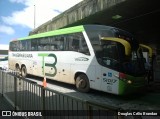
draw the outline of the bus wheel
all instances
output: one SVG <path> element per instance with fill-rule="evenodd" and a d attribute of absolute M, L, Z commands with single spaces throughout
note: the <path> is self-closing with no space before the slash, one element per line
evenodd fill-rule
<path fill-rule="evenodd" d="M 21 73 L 22 77 L 25 78 L 26 78 L 27 74 L 27 71 L 26 66 L 22 66 Z"/>
<path fill-rule="evenodd" d="M 76 79 L 76 87 L 78 91 L 83 92 L 88 92 L 90 89 L 88 77 L 84 74 L 80 74 Z"/>
<path fill-rule="evenodd" d="M 20 76 L 21 74 L 20 67 L 18 66 L 16 66 L 16 72 L 17 76 L 21 77 Z"/>

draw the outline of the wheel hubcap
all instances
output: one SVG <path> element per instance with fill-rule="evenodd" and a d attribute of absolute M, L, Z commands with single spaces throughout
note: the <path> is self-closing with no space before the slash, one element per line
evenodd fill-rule
<path fill-rule="evenodd" d="M 81 79 L 80 78 L 79 85 L 81 88 L 85 88 L 86 84 L 85 80 Z"/>
<path fill-rule="evenodd" d="M 22 74 L 24 77 L 26 72 L 25 69 L 22 69 Z"/>
<path fill-rule="evenodd" d="M 19 77 L 20 74 L 20 69 L 18 68 L 15 70 L 18 72 L 16 72 Z"/>

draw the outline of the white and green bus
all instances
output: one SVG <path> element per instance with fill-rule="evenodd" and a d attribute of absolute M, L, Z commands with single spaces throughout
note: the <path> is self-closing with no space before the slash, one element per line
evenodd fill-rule
<path fill-rule="evenodd" d="M 149 83 L 149 81 L 153 81 L 154 77 L 153 76 L 153 51 L 151 47 L 147 45 L 143 44 L 140 44 L 140 47 L 142 51 L 144 59 L 146 72 L 147 73 L 148 81 Z"/>
<path fill-rule="evenodd" d="M 82 25 L 58 30 L 32 35 L 22 38 L 17 39 L 10 42 L 9 57 L 9 68 L 12 70 L 16 70 L 20 73 L 22 77 L 26 77 L 27 74 L 29 74 L 42 77 L 46 76 L 46 78 L 72 84 L 75 84 L 77 89 L 82 92 L 87 92 L 91 89 L 93 89 L 115 94 L 120 95 L 126 94 L 137 90 L 145 86 L 146 82 L 145 75 L 145 70 L 144 66 L 142 53 L 139 49 L 139 44 L 130 33 L 113 27 L 101 25 Z"/>

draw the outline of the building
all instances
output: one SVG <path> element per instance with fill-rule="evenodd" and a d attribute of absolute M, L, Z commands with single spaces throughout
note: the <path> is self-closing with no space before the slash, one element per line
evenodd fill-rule
<path fill-rule="evenodd" d="M 0 57 L 3 57 L 8 55 L 9 45 L 0 44 Z"/>

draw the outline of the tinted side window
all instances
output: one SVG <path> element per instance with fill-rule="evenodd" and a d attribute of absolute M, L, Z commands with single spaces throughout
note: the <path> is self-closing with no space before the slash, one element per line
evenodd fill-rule
<path fill-rule="evenodd" d="M 50 37 L 50 49 L 51 51 L 55 51 L 59 49 L 58 48 L 56 41 L 56 38 L 54 37 Z"/>
<path fill-rule="evenodd" d="M 13 51 L 17 51 L 18 47 L 18 42 L 17 41 L 14 41 L 10 42 L 10 50 Z"/>
<path fill-rule="evenodd" d="M 37 51 L 38 50 L 38 46 L 37 48 L 38 45 L 38 41 L 37 43 L 38 39 L 32 39 L 31 42 L 31 51 Z"/>
<path fill-rule="evenodd" d="M 65 50 L 64 37 L 60 36 L 56 38 L 58 39 L 57 40 L 58 50 L 62 51 Z"/>
<path fill-rule="evenodd" d="M 80 52 L 86 54 L 86 55 L 90 55 L 90 53 L 86 42 L 84 38 L 83 37 L 80 41 Z"/>
<path fill-rule="evenodd" d="M 64 43 L 65 40 L 63 36 L 56 36 L 49 38 L 51 39 L 50 42 L 50 50 L 53 51 L 64 51 L 65 49 L 65 41 Z"/>
<path fill-rule="evenodd" d="M 90 54 L 89 51 L 87 44 L 85 40 L 85 38 L 84 38 L 82 33 L 77 33 L 73 34 L 69 34 L 67 38 L 69 44 L 68 45 L 69 49 L 67 50 L 74 51 L 84 53 L 84 54 L 89 55 Z"/>
<path fill-rule="evenodd" d="M 31 40 L 24 40 L 20 41 L 14 41 L 10 43 L 10 50 L 13 51 L 30 51 L 31 49 Z"/>
<path fill-rule="evenodd" d="M 37 43 L 38 41 L 38 51 L 49 51 L 50 49 L 50 38 L 48 37 L 44 38 L 42 38 L 38 39 Z"/>
<path fill-rule="evenodd" d="M 30 46 L 30 40 L 21 40 L 23 41 L 19 41 L 19 45 L 20 51 L 30 51 L 31 47 L 30 49 L 31 44 Z"/>

